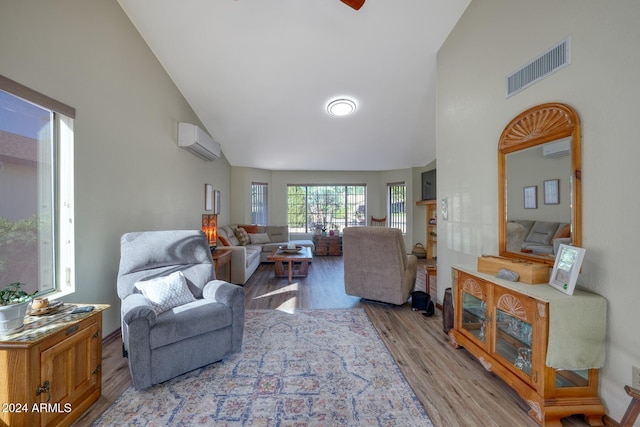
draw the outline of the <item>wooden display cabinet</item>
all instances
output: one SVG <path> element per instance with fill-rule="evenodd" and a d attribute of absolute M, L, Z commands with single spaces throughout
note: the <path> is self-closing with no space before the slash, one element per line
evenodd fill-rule
<path fill-rule="evenodd" d="M 48 316 L 27 316 L 24 327 L 15 333 L 0 338 L 0 369 L 3 373 L 0 383 L 0 424 L 14 427 L 49 426 L 67 426 L 80 416 L 101 395 L 102 331 L 102 312 L 109 305 L 96 305 L 92 313 L 70 314 L 71 306 Z"/>
<path fill-rule="evenodd" d="M 432 297 L 439 308 L 442 308 L 441 304 L 437 302 L 437 218 L 437 200 L 423 200 L 416 202 L 416 205 L 421 205 L 426 206 L 426 242 L 425 246 L 426 254 L 426 263 L 424 267 L 426 276 L 426 286 L 427 292 L 431 294 L 433 291 Z M 432 282 L 433 277 L 436 281 Z"/>
<path fill-rule="evenodd" d="M 429 263 L 435 265 L 435 260 L 437 257 L 437 200 L 423 200 L 415 203 L 418 205 L 423 205 L 427 207 L 426 218 L 426 243 L 425 247 L 426 251 L 426 259 L 433 262 Z"/>
<path fill-rule="evenodd" d="M 587 422 L 593 426 L 601 426 L 605 411 L 598 394 L 598 369 L 570 370 L 561 370 L 546 366 L 549 337 L 549 305 L 554 303 L 535 296 L 538 291 L 548 291 L 537 286 L 552 289 L 546 285 L 511 285 L 487 275 L 453 267 L 454 296 L 454 328 L 449 332 L 450 344 L 456 348 L 463 347 L 478 359 L 487 370 L 495 373 L 517 392 L 531 408 L 529 415 L 542 426 L 562 426 L 560 419 L 575 414 L 584 414 Z M 526 291 L 518 292 L 518 286 L 531 286 Z M 587 298 L 602 298 L 591 294 Z"/>

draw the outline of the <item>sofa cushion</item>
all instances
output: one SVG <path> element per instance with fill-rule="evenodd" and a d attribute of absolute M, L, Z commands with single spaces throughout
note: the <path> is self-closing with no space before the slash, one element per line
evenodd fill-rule
<path fill-rule="evenodd" d="M 191 303 L 182 306 L 180 310 L 170 310 L 158 316 L 156 323 L 150 331 L 150 345 L 152 349 L 158 348 L 185 339 L 227 327 L 232 324 L 232 317 L 233 313 L 231 308 L 221 303 L 206 299 L 199 299 Z"/>
<path fill-rule="evenodd" d="M 244 228 L 240 227 L 239 227 L 234 230 L 237 240 L 238 238 L 239 245 L 244 246 L 245 246 L 251 243 L 250 238 L 247 232 Z"/>
<path fill-rule="evenodd" d="M 235 229 L 231 226 L 223 226 L 218 228 L 218 238 L 225 237 L 229 243 L 229 246 L 239 246 L 239 243 L 237 238 L 235 235 Z"/>
<path fill-rule="evenodd" d="M 246 253 L 245 268 L 249 266 L 253 261 L 255 258 L 259 258 L 261 250 L 261 246 L 247 246 L 245 251 Z"/>
<path fill-rule="evenodd" d="M 223 246 L 231 246 L 230 242 L 229 241 L 225 236 L 219 235 L 218 234 L 218 239 Z"/>
<path fill-rule="evenodd" d="M 143 294 L 151 303 L 157 314 L 160 314 L 175 307 L 180 306 L 195 301 L 195 298 L 187 286 L 186 278 L 180 270 L 167 276 L 136 282 L 134 286 L 140 290 Z"/>
<path fill-rule="evenodd" d="M 269 236 L 271 242 L 287 242 L 289 239 L 289 233 L 288 226 L 266 226 L 265 230 Z"/>
<path fill-rule="evenodd" d="M 526 242 L 537 243 L 545 245 L 550 245 L 552 239 L 556 232 L 558 228 L 558 222 L 548 222 L 536 221 L 531 230 L 525 239 Z"/>
<path fill-rule="evenodd" d="M 266 233 L 248 233 L 250 238 L 251 244 L 259 244 L 270 243 L 271 241 L 269 235 Z"/>

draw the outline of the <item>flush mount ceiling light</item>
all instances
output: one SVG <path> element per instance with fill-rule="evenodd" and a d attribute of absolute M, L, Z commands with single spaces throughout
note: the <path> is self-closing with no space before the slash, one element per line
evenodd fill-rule
<path fill-rule="evenodd" d="M 342 99 L 337 99 L 330 102 L 327 107 L 327 111 L 332 115 L 337 116 L 343 116 L 348 115 L 352 113 L 356 110 L 356 105 L 354 101 L 344 98 L 340 98 Z"/>

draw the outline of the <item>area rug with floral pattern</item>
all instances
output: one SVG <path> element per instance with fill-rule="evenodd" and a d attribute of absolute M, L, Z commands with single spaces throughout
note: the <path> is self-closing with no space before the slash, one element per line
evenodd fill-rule
<path fill-rule="evenodd" d="M 222 361 L 191 372 L 145 390 L 137 391 L 131 387 L 96 421 L 95 426 L 181 426 L 204 425 L 229 426 L 434 426 L 362 308 L 337 310 L 296 310 L 290 313 L 276 310 L 254 310 L 246 312 L 243 351 Z"/>

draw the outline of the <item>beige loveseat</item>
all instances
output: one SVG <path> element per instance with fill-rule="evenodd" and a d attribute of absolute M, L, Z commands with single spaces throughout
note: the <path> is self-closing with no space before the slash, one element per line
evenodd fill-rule
<path fill-rule="evenodd" d="M 343 231 L 343 242 L 344 276 L 345 290 L 348 295 L 357 296 L 365 299 L 399 305 L 406 303 L 415 285 L 417 266 L 417 256 L 407 254 L 403 236 L 399 229 L 373 226 L 366 227 L 346 227 Z"/>
<path fill-rule="evenodd" d="M 218 237 L 217 246 L 223 248 L 231 248 L 233 252 L 231 262 L 231 282 L 238 284 L 245 284 L 258 267 L 261 262 L 267 262 L 267 258 L 276 247 L 292 242 L 297 245 L 310 247 L 313 253 L 314 245 L 311 240 L 289 240 L 288 226 L 236 225 L 223 226 L 218 228 Z M 240 241 L 238 234 L 244 236 L 243 232 L 237 232 L 238 228 L 243 229 L 246 233 L 248 241 Z"/>

